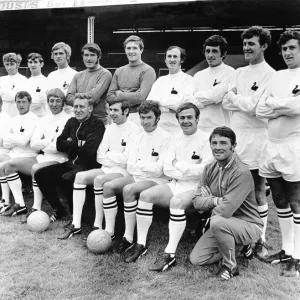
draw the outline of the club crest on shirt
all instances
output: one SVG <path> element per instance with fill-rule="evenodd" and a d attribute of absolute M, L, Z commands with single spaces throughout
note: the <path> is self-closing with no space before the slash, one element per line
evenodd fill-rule
<path fill-rule="evenodd" d="M 58 125 L 55 131 L 57 133 L 59 131 L 59 127 Z"/>
<path fill-rule="evenodd" d="M 300 93 L 300 89 L 298 89 L 298 85 L 296 85 L 294 89 L 293 88 L 292 92 L 294 95 L 298 93 L 299 91 Z"/>
<path fill-rule="evenodd" d="M 26 130 L 21 126 L 20 131 L 22 133 Z"/>
<path fill-rule="evenodd" d="M 200 159 L 200 156 L 196 154 L 196 151 L 193 151 L 193 153 L 191 157 L 191 163 L 194 164 L 198 163 Z"/>
<path fill-rule="evenodd" d="M 159 155 L 157 151 L 156 153 L 154 149 L 152 149 L 152 150 L 151 157 L 151 161 L 155 162 L 158 161 Z"/>
<path fill-rule="evenodd" d="M 174 88 L 174 86 L 171 91 L 171 94 L 178 94 L 178 93 Z"/>
<path fill-rule="evenodd" d="M 37 86 L 36 92 L 40 92 L 42 90 L 38 87 Z"/>
<path fill-rule="evenodd" d="M 125 139 L 122 139 L 121 144 L 121 146 L 125 147 L 126 145 L 126 141 L 123 140 Z"/>
<path fill-rule="evenodd" d="M 217 80 L 216 78 L 213 84 L 213 87 L 221 83 L 221 81 L 217 81 Z"/>
<path fill-rule="evenodd" d="M 257 87 L 256 82 L 254 82 L 251 88 L 251 90 L 256 91 L 258 89 L 258 85 Z"/>

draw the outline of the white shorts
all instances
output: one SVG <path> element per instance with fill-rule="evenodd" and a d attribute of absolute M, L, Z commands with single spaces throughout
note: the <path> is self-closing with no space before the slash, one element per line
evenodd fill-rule
<path fill-rule="evenodd" d="M 36 157 L 37 155 L 37 153 L 25 153 L 27 152 L 21 153 L 16 153 L 10 152 L 5 154 L 8 155 L 11 159 L 15 158 L 28 157 Z"/>
<path fill-rule="evenodd" d="M 124 177 L 126 176 L 130 176 L 130 175 L 126 170 L 121 167 L 117 166 L 113 167 L 110 167 L 102 166 L 101 169 L 105 174 L 112 174 L 119 173 L 123 175 Z"/>
<path fill-rule="evenodd" d="M 0 156 L 2 154 L 6 154 L 10 152 L 10 149 L 0 147 Z"/>
<path fill-rule="evenodd" d="M 148 178 L 140 177 L 132 176 L 132 177 L 134 181 L 135 182 L 148 181 L 152 181 L 158 184 L 166 184 L 170 181 L 167 178 L 163 177 L 154 178 L 150 177 L 152 178 Z M 131 176 L 130 173 L 129 176 Z"/>
<path fill-rule="evenodd" d="M 267 130 L 263 128 L 264 129 L 258 129 L 244 130 L 236 131 L 237 145 L 235 150 L 238 156 L 242 162 L 248 166 L 250 170 L 254 170 L 259 169 L 259 165 L 262 149 L 266 143 L 268 138 L 267 134 Z"/>
<path fill-rule="evenodd" d="M 294 138 L 290 139 L 283 139 L 279 140 L 273 139 L 269 139 L 262 151 L 262 154 L 260 160 L 259 175 L 263 177 L 270 178 L 276 178 L 281 177 L 285 180 L 291 182 L 296 182 L 300 181 L 300 138 Z"/>
<path fill-rule="evenodd" d="M 55 162 L 61 163 L 65 162 L 69 159 L 68 158 L 63 156 L 59 156 L 43 154 L 38 154 L 36 158 L 38 163 L 48 162 L 53 161 L 57 161 Z"/>
<path fill-rule="evenodd" d="M 199 182 L 194 182 L 178 181 L 174 179 L 167 184 L 170 188 L 174 196 L 178 194 L 183 193 L 189 190 L 193 190 L 195 191 L 197 187 L 198 183 Z"/>

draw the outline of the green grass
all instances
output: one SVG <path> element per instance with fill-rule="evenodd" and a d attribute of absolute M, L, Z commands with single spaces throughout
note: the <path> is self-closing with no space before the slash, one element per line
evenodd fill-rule
<path fill-rule="evenodd" d="M 157 251 L 166 247 L 168 237 L 167 218 L 156 220 L 150 229 L 149 240 L 149 251 L 147 255 L 136 263 L 126 264 L 115 254 L 96 255 L 88 251 L 81 237 L 75 237 L 66 241 L 57 240 L 57 236 L 63 232 L 62 222 L 58 222 L 50 227 L 48 231 L 40 234 L 29 232 L 26 225 L 19 224 L 21 217 L 4 218 L 0 217 L 0 299 L 6 300 L 15 299 L 37 300 L 58 299 L 82 299 L 86 300 L 99 299 L 203 299 L 300 299 L 300 278 L 286 278 L 279 275 L 281 266 L 273 266 L 265 264 L 256 259 L 251 260 L 248 267 L 241 265 L 240 270 L 241 275 L 226 283 L 210 275 L 209 267 L 195 267 L 189 264 L 187 257 L 196 241 L 187 230 L 179 246 L 177 266 L 163 273 L 155 273 L 148 271 L 148 267 L 155 258 Z M 280 249 L 280 234 L 276 215 L 272 204 L 269 215 L 269 226 L 267 232 L 267 239 L 270 253 Z M 32 196 L 27 196 L 27 203 L 32 203 Z M 45 206 L 46 211 L 50 207 Z"/>

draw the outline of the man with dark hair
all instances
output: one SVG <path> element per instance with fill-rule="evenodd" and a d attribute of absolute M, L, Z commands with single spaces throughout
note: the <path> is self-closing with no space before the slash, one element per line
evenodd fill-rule
<path fill-rule="evenodd" d="M 75 117 L 69 119 L 66 124 L 61 134 L 57 139 L 56 146 L 58 151 L 68 154 L 69 161 L 63 163 L 45 167 L 36 171 L 35 176 L 36 182 L 44 196 L 53 208 L 53 213 L 50 219 L 53 222 L 66 216 L 66 210 L 60 201 L 55 188 L 60 185 L 65 190 L 68 203 L 71 209 L 72 204 L 73 183 L 77 172 L 83 171 L 99 167 L 96 158 L 97 150 L 105 132 L 105 128 L 103 122 L 92 115 L 93 105 L 93 99 L 82 98 L 76 94 L 74 104 L 74 109 Z"/>
<path fill-rule="evenodd" d="M 15 104 L 15 96 L 18 91 L 22 91 L 26 90 L 27 84 L 27 78 L 19 73 L 18 70 L 21 64 L 22 58 L 20 54 L 12 53 L 8 53 L 3 56 L 3 64 L 8 74 L 9 75 L 0 77 L 0 96 L 2 97 L 3 105 L 2 109 L 12 117 L 18 115 L 19 113 Z"/>
<path fill-rule="evenodd" d="M 192 101 L 201 111 L 198 128 L 210 134 L 214 128 L 218 126 L 222 126 L 227 125 L 228 127 L 230 122 L 229 117 L 229 112 L 223 109 L 222 104 L 223 99 L 228 90 L 229 83 L 233 80 L 235 73 L 234 69 L 223 62 L 227 53 L 227 42 L 225 38 L 219 35 L 214 35 L 205 40 L 203 47 L 203 53 L 208 64 L 208 68 L 197 72 L 194 76 L 197 86 Z"/>
<path fill-rule="evenodd" d="M 48 81 L 46 77 L 41 73 L 41 70 L 44 65 L 44 61 L 42 55 L 38 53 L 30 53 L 27 57 L 27 65 L 31 73 L 31 77 L 28 80 L 27 86 L 26 90 L 29 92 L 32 97 L 32 102 L 30 108 L 31 111 L 35 113 L 38 117 L 42 117 L 50 113 L 48 108 L 47 101 L 47 97 L 46 93 L 48 89 Z"/>
<path fill-rule="evenodd" d="M 152 222 L 153 216 L 153 205 L 165 207 L 170 209 L 169 236 L 169 242 L 164 252 L 158 255 L 156 260 L 149 270 L 156 271 L 164 271 L 176 263 L 175 253 L 179 242 L 186 226 L 186 218 L 185 211 L 192 206 L 192 199 L 205 166 L 213 160 L 209 146 L 208 138 L 207 134 L 197 129 L 199 117 L 199 110 L 193 103 L 185 103 L 180 105 L 176 113 L 176 117 L 181 128 L 181 134 L 175 136 L 169 148 L 168 154 L 164 164 L 164 174 L 173 180 L 168 183 L 163 183 L 150 188 L 141 192 L 137 209 L 137 231 L 138 237 L 137 242 L 127 253 L 125 257 L 125 262 L 133 262 L 143 255 L 147 253 L 146 241 L 148 232 Z M 133 198 L 128 201 L 136 201 Z M 125 204 L 129 206 L 130 202 Z"/>
<path fill-rule="evenodd" d="M 236 151 L 242 162 L 248 165 L 253 177 L 255 185 L 255 194 L 260 215 L 264 223 L 264 228 L 261 237 L 257 242 L 254 250 L 254 254 L 261 258 L 267 257 L 268 252 L 265 241 L 265 234 L 267 225 L 268 209 L 268 205 L 265 192 L 265 179 L 259 175 L 258 171 L 259 165 L 259 160 L 263 147 L 267 140 L 267 121 L 256 118 L 256 108 L 259 101 L 266 89 L 275 71 L 266 62 L 264 58 L 264 53 L 271 43 L 271 35 L 268 29 L 257 26 L 253 26 L 245 31 L 242 35 L 245 60 L 249 62 L 248 66 L 240 68 L 236 70 L 236 77 L 223 101 L 223 107 L 233 112 L 230 123 L 236 134 L 239 142 L 236 148 Z M 249 252 L 252 256 L 252 250 L 249 245 Z"/>
<path fill-rule="evenodd" d="M 282 273 L 287 276 L 299 276 L 300 270 L 300 158 L 300 88 L 300 46 L 300 32 L 296 31 L 285 31 L 280 37 L 278 44 L 281 48 L 281 53 L 288 69 L 279 71 L 273 76 L 269 89 L 259 103 L 257 107 L 257 117 L 268 118 L 268 140 L 265 146 L 262 150 L 259 172 L 260 175 L 267 178 L 271 188 L 274 203 L 275 203 L 282 236 L 282 246 L 281 251 L 266 258 L 266 262 L 271 263 L 287 263 L 285 268 Z"/>
<path fill-rule="evenodd" d="M 134 123 L 140 126 L 139 117 L 137 111 L 138 106 L 144 101 L 145 101 L 156 78 L 155 70 L 150 66 L 142 61 L 141 56 L 143 52 L 144 48 L 143 40 L 137 36 L 131 35 L 124 42 L 124 47 L 128 60 L 128 64 L 117 69 L 113 77 L 107 96 L 106 100 L 109 104 L 119 100 L 123 101 L 127 100 L 130 105 L 130 117 Z"/>
<path fill-rule="evenodd" d="M 91 170 L 79 172 L 76 175 L 73 187 L 73 218 L 72 225 L 66 229 L 63 235 L 60 236 L 59 239 L 66 239 L 72 237 L 73 235 L 81 233 L 81 218 L 83 206 L 85 202 L 86 192 L 87 185 L 94 185 L 95 201 L 95 206 L 96 214 L 94 224 L 92 230 L 102 228 L 103 218 L 103 184 L 116 178 L 128 176 L 126 169 L 127 158 L 126 149 L 133 142 L 140 131 L 139 127 L 129 120 L 128 119 L 130 106 L 127 101 L 114 103 L 109 105 L 110 116 L 113 121 L 113 124 L 107 126 L 103 139 L 97 151 L 97 161 L 101 166 L 101 168 L 96 168 Z"/>
<path fill-rule="evenodd" d="M 127 149 L 128 153 L 127 168 L 128 175 L 124 177 L 118 178 L 103 184 L 103 205 L 106 224 L 105 230 L 109 232 L 112 237 L 114 237 L 115 224 L 118 207 L 116 195 L 122 193 L 124 201 L 125 231 L 124 236 L 120 244 L 116 248 L 116 252 L 120 254 L 125 252 L 133 246 L 133 237 L 136 221 L 136 215 L 137 203 L 141 192 L 149 188 L 168 181 L 168 179 L 163 173 L 163 164 L 166 157 L 171 138 L 169 134 L 158 126 L 161 111 L 157 102 L 148 100 L 142 103 L 138 110 L 140 116 L 141 124 L 144 129 L 142 133 L 137 136 L 133 145 Z"/>
<path fill-rule="evenodd" d="M 82 47 L 81 52 L 84 63 L 87 69 L 83 71 L 77 73 L 74 77 L 70 85 L 67 93 L 66 102 L 69 105 L 74 106 L 75 94 L 83 98 L 90 98 L 93 103 L 93 115 L 97 118 L 103 121 L 106 126 L 107 122 L 107 116 L 105 99 L 108 88 L 111 82 L 112 75 L 109 71 L 101 66 L 99 62 L 101 58 L 102 53 L 100 48 L 97 44 L 93 43 L 88 43 Z"/>
<path fill-rule="evenodd" d="M 34 179 L 34 174 L 37 169 L 50 165 L 63 162 L 67 160 L 67 155 L 64 153 L 58 152 L 56 148 L 56 139 L 62 131 L 69 117 L 63 110 L 65 95 L 58 89 L 48 91 L 47 99 L 51 115 L 48 115 L 38 120 L 33 134 L 31 138 L 30 147 L 39 153 L 37 156 L 17 157 L 0 164 L 0 175 L 1 177 L 5 176 L 10 185 L 12 193 L 13 193 L 16 203 L 25 203 L 22 193 L 22 185 L 18 174 L 32 175 L 34 196 L 34 204 L 31 212 L 41 209 L 42 195 Z M 14 213 L 14 209 L 12 207 L 11 210 L 6 211 L 3 215 L 8 216 Z M 13 183 L 12 182 L 11 178 L 14 178 Z M 27 218 L 23 221 L 25 222 Z"/>
<path fill-rule="evenodd" d="M 202 212 L 207 211 L 212 211 L 210 227 L 199 240 L 195 246 L 190 256 L 191 263 L 195 265 L 201 265 L 212 264 L 222 259 L 222 264 L 217 274 L 222 280 L 227 280 L 239 274 L 239 270 L 235 258 L 235 252 L 236 244 L 248 245 L 256 241 L 261 234 L 263 224 L 258 212 L 257 204 L 255 198 L 253 179 L 249 170 L 239 159 L 234 153 L 236 145 L 235 133 L 229 127 L 218 127 L 212 133 L 210 137 L 210 144 L 215 160 L 206 166 L 203 173 L 202 179 L 197 188 L 193 202 L 195 209 Z"/>
<path fill-rule="evenodd" d="M 63 42 L 58 42 L 52 47 L 51 52 L 51 57 L 57 66 L 57 70 L 50 73 L 47 78 L 48 80 L 48 89 L 58 88 L 63 91 L 66 96 L 70 84 L 77 72 L 69 66 L 71 54 L 71 47 L 67 44 Z M 72 106 L 64 104 L 64 111 L 70 115 L 70 116 L 74 116 Z"/>
<path fill-rule="evenodd" d="M 31 157 L 35 158 L 38 152 L 30 147 L 30 141 L 37 123 L 38 117 L 30 111 L 30 107 L 32 99 L 30 94 L 25 91 L 19 91 L 15 97 L 15 101 L 19 114 L 11 119 L 10 123 L 5 125 L 9 127 L 8 133 L 3 136 L 3 146 L 11 149 L 8 153 L 0 155 L 0 181 L 2 190 L 6 198 L 9 194 L 9 187 L 12 191 L 15 199 L 15 206 L 9 206 L 7 198 L 7 205 L 2 210 L 1 216 L 2 215 L 12 216 L 11 215 L 25 214 L 27 211 L 23 198 L 18 196 L 21 192 L 21 181 L 17 172 L 9 172 L 9 176 L 6 176 L 6 164 L 9 171 L 10 171 L 8 163 L 12 160 L 17 160 L 22 162 L 24 158 Z"/>
<path fill-rule="evenodd" d="M 165 63 L 169 70 L 169 74 L 158 78 L 153 85 L 149 94 L 146 100 L 154 100 L 160 103 L 162 114 L 159 126 L 171 134 L 180 134 L 180 127 L 175 117 L 175 112 L 181 104 L 190 100 L 195 91 L 196 85 L 193 77 L 181 71 L 181 66 L 184 62 L 186 58 L 186 52 L 183 48 L 176 46 L 170 46 L 165 53 Z"/>

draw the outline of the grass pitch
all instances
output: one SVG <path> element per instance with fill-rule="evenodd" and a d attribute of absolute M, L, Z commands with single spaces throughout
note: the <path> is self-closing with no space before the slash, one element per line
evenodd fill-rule
<path fill-rule="evenodd" d="M 0 218 L 0 299 L 6 300 L 15 299 L 36 300 L 43 299 L 59 300 L 70 299 L 78 300 L 115 299 L 206 299 L 287 299 L 300 300 L 300 278 L 287 278 L 279 276 L 280 266 L 273 266 L 265 264 L 256 259 L 251 260 L 248 266 L 243 265 L 240 258 L 240 275 L 227 282 L 217 279 L 211 275 L 211 267 L 193 267 L 188 261 L 188 256 L 196 242 L 190 231 L 186 231 L 179 245 L 177 256 L 177 265 L 166 272 L 160 273 L 155 273 L 148 271 L 148 267 L 154 260 L 158 251 L 163 249 L 167 245 L 168 233 L 168 216 L 155 220 L 150 229 L 148 254 L 135 263 L 129 264 L 124 263 L 117 255 L 110 253 L 102 255 L 96 255 L 88 251 L 81 236 L 77 236 L 65 241 L 61 241 L 56 238 L 63 232 L 63 222 L 54 223 L 45 233 L 33 233 L 28 231 L 26 225 L 19 224 L 22 217 Z M 267 242 L 270 253 L 280 250 L 280 232 L 274 207 L 270 199 L 270 207 L 267 234 Z M 31 207 L 33 197 L 29 195 L 26 202 Z M 49 212 L 49 207 L 45 206 L 42 208 Z M 85 232 L 89 228 L 85 225 Z"/>

